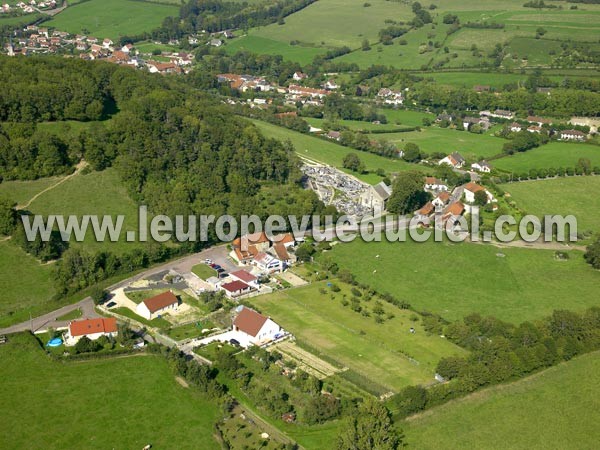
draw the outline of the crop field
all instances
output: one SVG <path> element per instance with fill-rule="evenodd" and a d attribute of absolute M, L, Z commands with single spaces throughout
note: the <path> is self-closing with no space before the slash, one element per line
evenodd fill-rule
<path fill-rule="evenodd" d="M 589 375 L 600 371 L 600 354 L 597 352 L 582 356 L 522 380 L 510 384 L 493 387 L 426 412 L 400 424 L 404 431 L 408 445 L 424 449 L 458 449 L 467 448 L 490 449 L 504 448 L 519 449 L 576 448 L 595 448 L 600 437 L 597 425 L 600 418 L 600 391 L 597 387 L 597 380 Z"/>
<path fill-rule="evenodd" d="M 464 243 L 460 244 L 429 242 L 424 243 L 404 242 L 356 242 L 335 246 L 331 254 L 339 266 L 350 269 L 359 282 L 375 287 L 382 292 L 387 292 L 412 305 L 415 309 L 437 313 L 450 320 L 456 320 L 475 312 L 515 323 L 532 320 L 549 315 L 556 309 L 582 310 L 592 306 L 600 306 L 596 293 L 600 277 L 600 273 L 586 264 L 580 251 L 570 251 L 568 261 L 556 260 L 554 251 L 514 248 L 501 248 L 491 245 Z"/>
<path fill-rule="evenodd" d="M 297 153 L 301 156 L 316 161 L 331 165 L 342 170 L 342 162 L 344 157 L 349 153 L 357 153 L 359 157 L 364 163 L 369 171 L 374 171 L 381 168 L 388 173 L 407 170 L 420 170 L 419 166 L 407 163 L 399 159 L 395 160 L 386 158 L 367 152 L 363 152 L 339 145 L 322 139 L 297 132 L 261 121 L 252 121 L 266 136 L 284 141 L 289 139 L 295 147 Z M 351 173 L 366 182 L 376 185 L 382 178 L 373 173 L 367 174 L 361 174 Z"/>
<path fill-rule="evenodd" d="M 385 314 L 394 314 L 393 318 L 377 324 L 373 317 L 365 317 L 342 304 L 343 296 L 350 297 L 350 289 L 345 285 L 340 285 L 341 291 L 334 294 L 324 281 L 307 286 L 252 298 L 251 303 L 301 340 L 376 384 L 382 385 L 386 390 L 396 391 L 410 384 L 431 382 L 433 378 L 435 366 L 441 357 L 464 353 L 462 349 L 437 336 L 427 336 L 420 325 L 419 319 L 411 321 L 412 312 L 400 309 L 384 303 Z M 371 310 L 375 299 L 361 301 L 364 308 Z M 409 332 L 410 327 L 417 329 L 414 335 Z"/>
<path fill-rule="evenodd" d="M 174 4 L 172 5 L 130 0 L 89 0 L 68 8 L 46 23 L 47 26 L 75 34 L 82 34 L 86 29 L 86 34 L 102 39 L 106 37 L 110 38 L 114 41 L 123 35 L 135 35 L 158 28 L 166 16 L 178 16 L 179 7 Z"/>
<path fill-rule="evenodd" d="M 239 51 L 248 51 L 259 54 L 278 55 L 284 56 L 284 59 L 304 64 L 309 64 L 316 56 L 325 52 L 326 48 L 318 48 L 300 45 L 292 45 L 288 42 L 284 42 L 256 35 L 251 33 L 228 42 L 225 48 L 228 54 L 234 54 Z"/>
<path fill-rule="evenodd" d="M 218 418 L 217 406 L 202 397 L 191 388 L 187 389 L 178 384 L 166 362 L 161 357 L 150 355 L 62 364 L 53 361 L 44 354 L 34 337 L 26 334 L 10 335 L 8 344 L 0 346 L 1 376 L 0 395 L 3 399 L 2 448 L 44 448 L 53 449 L 76 448 L 141 448 L 150 443 L 157 448 L 192 448 L 215 449 L 221 448 L 213 437 L 213 424 Z M 155 415 L 149 411 L 155 409 L 161 412 L 160 427 Z"/>
<path fill-rule="evenodd" d="M 489 135 L 490 132 L 481 135 L 464 131 L 459 131 L 447 128 L 431 127 L 424 127 L 420 131 L 416 131 L 396 133 L 388 133 L 380 135 L 376 135 L 376 139 L 384 139 L 392 143 L 396 144 L 397 147 L 402 148 L 409 142 L 416 143 L 425 153 L 440 152 L 449 154 L 455 151 L 459 152 L 462 156 L 468 159 L 475 159 L 488 158 L 502 152 L 502 146 L 506 141 Z"/>
<path fill-rule="evenodd" d="M 578 143 L 556 142 L 551 142 L 547 144 L 531 150 L 498 159 L 493 162 L 494 167 L 509 172 L 521 173 L 527 172 L 531 169 L 565 168 L 570 167 L 574 168 L 580 158 L 584 158 L 589 159 L 593 167 L 600 166 L 600 147 L 588 144 Z"/>
<path fill-rule="evenodd" d="M 597 231 L 600 224 L 600 200 L 596 198 L 594 193 L 600 192 L 600 176 L 584 176 L 582 177 L 570 177 L 527 182 L 520 182 L 503 186 L 520 208 L 531 214 L 539 216 L 546 214 L 559 214 L 564 215 L 573 214 L 577 218 L 579 231 L 593 230 Z M 590 193 L 592 198 L 596 200 L 590 201 Z"/>

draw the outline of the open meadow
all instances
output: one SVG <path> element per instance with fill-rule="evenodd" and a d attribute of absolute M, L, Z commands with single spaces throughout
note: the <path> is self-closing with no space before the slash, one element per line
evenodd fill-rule
<path fill-rule="evenodd" d="M 573 215 L 577 218 L 579 231 L 598 231 L 600 227 L 600 201 L 594 193 L 590 198 L 590 193 L 600 192 L 600 176 L 581 176 L 514 183 L 503 186 L 520 208 L 531 214 L 538 216 L 549 214 Z"/>
<path fill-rule="evenodd" d="M 556 309 L 567 309 L 577 311 L 593 306 L 600 306 L 596 293 L 600 280 L 600 273 L 586 264 L 581 251 L 570 251 L 568 260 L 556 260 L 554 251 L 517 248 L 499 248 L 490 244 L 463 243 L 459 244 L 428 242 L 424 243 L 404 242 L 356 242 L 335 246 L 330 254 L 340 267 L 348 268 L 360 282 L 374 287 L 412 305 L 417 310 L 434 312 L 449 320 L 456 320 L 472 313 L 491 315 L 506 321 L 517 323 L 546 316 Z"/>
<path fill-rule="evenodd" d="M 582 143 L 574 143 L 553 141 L 545 145 L 520 153 L 494 160 L 492 164 L 495 168 L 508 172 L 513 172 L 517 174 L 526 173 L 531 169 L 569 168 L 574 168 L 577 164 L 580 158 L 590 159 L 591 167 L 600 166 L 600 146 Z"/>
<path fill-rule="evenodd" d="M 46 23 L 47 26 L 74 34 L 85 34 L 97 37 L 98 39 L 109 38 L 115 41 L 121 36 L 125 35 L 129 36 L 151 31 L 160 26 L 165 17 L 178 15 L 179 7 L 174 4 L 163 4 L 151 2 L 128 0 L 89 0 L 69 7 Z"/>
<path fill-rule="evenodd" d="M 58 363 L 47 357 L 33 336 L 24 333 L 10 336 L 7 344 L 0 346 L 1 374 L 0 396 L 3 400 L 2 431 L 0 445 L 4 448 L 42 448 L 53 449 L 76 448 L 141 448 L 150 443 L 156 448 L 220 449 L 213 435 L 213 425 L 218 416 L 217 407 L 190 388 L 186 389 L 179 384 L 167 364 L 160 356 L 146 355 L 71 363 Z M 159 411 L 160 427 L 157 421 Z"/>
<path fill-rule="evenodd" d="M 597 425 L 600 418 L 600 395 L 594 375 L 600 368 L 600 352 L 581 356 L 514 383 L 493 387 L 428 411 L 399 424 L 406 436 L 406 441 L 411 448 L 428 449 L 462 449 L 466 448 L 489 449 L 508 448 L 512 449 L 585 448 L 595 448 L 600 438 L 600 433 Z"/>
<path fill-rule="evenodd" d="M 307 286 L 252 298 L 251 303 L 264 313 L 270 316 L 283 327 L 294 334 L 299 341 L 319 350 L 328 360 L 332 359 L 384 389 L 380 394 L 389 391 L 397 391 L 410 384 L 432 382 L 437 362 L 444 356 L 464 354 L 464 350 L 437 336 L 428 336 L 424 331 L 416 314 L 402 309 L 383 302 L 384 315 L 393 314 L 392 318 L 376 324 L 373 311 L 376 299 L 361 301 L 362 308 L 371 312 L 369 318 L 342 304 L 345 299 L 350 300 L 351 292 L 347 285 L 337 283 L 342 290 L 336 294 L 324 281 Z M 416 333 L 410 334 L 410 327 L 416 328 Z"/>
<path fill-rule="evenodd" d="M 228 54 L 234 54 L 239 51 L 247 51 L 260 54 L 275 55 L 282 55 L 285 59 L 305 65 L 311 63 L 315 56 L 322 54 L 328 49 L 324 48 L 318 48 L 302 45 L 292 45 L 288 42 L 284 42 L 256 35 L 252 31 L 248 34 L 227 42 L 225 49 Z"/>

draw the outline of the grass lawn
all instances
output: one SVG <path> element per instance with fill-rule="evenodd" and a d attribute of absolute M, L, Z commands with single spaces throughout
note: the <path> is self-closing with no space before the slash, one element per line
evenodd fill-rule
<path fill-rule="evenodd" d="M 200 278 L 204 280 L 217 275 L 216 271 L 206 264 L 199 264 L 192 267 L 192 272 Z"/>
<path fill-rule="evenodd" d="M 198 337 L 202 335 L 202 329 L 211 329 L 215 327 L 213 323 L 208 320 L 203 319 L 196 322 L 176 327 L 171 328 L 166 330 L 166 334 L 170 337 L 178 341 L 195 337 Z"/>
<path fill-rule="evenodd" d="M 357 153 L 368 169 L 371 173 L 380 168 L 388 172 L 396 172 L 406 170 L 421 170 L 420 166 L 407 163 L 399 159 L 389 159 L 371 153 L 358 151 L 344 146 L 315 137 L 307 135 L 274 125 L 259 121 L 252 121 L 266 136 L 281 140 L 289 139 L 295 147 L 297 153 L 301 156 L 342 169 L 342 162 L 344 157 L 349 153 Z M 367 174 L 352 174 L 366 182 L 376 184 L 382 179 L 373 173 Z"/>
<path fill-rule="evenodd" d="M 571 251 L 569 261 L 556 261 L 553 251 L 515 248 L 500 248 L 490 245 L 465 243 L 457 244 L 428 242 L 424 243 L 407 242 L 403 243 L 374 242 L 366 243 L 358 240 L 352 243 L 335 246 L 331 254 L 340 267 L 347 268 L 353 272 L 359 282 L 371 285 L 383 292 L 388 292 L 412 305 L 415 309 L 435 312 L 450 320 L 456 320 L 475 312 L 496 317 L 503 320 L 518 323 L 547 316 L 555 309 L 581 310 L 591 306 L 600 306 L 597 294 L 600 277 L 600 272 L 592 270 L 584 261 L 582 251 Z"/>
<path fill-rule="evenodd" d="M 138 315 L 128 308 L 124 307 L 119 307 L 111 309 L 114 313 L 127 317 L 143 324 L 144 325 L 156 328 L 162 329 L 166 328 L 171 327 L 171 323 L 162 317 L 148 320 Z"/>
<path fill-rule="evenodd" d="M 597 387 L 597 379 L 589 375 L 600 371 L 600 352 L 582 356 L 517 382 L 488 389 L 434 409 L 400 424 L 406 436 L 405 440 L 409 446 L 421 449 L 461 449 L 466 448 L 489 449 L 508 448 L 512 449 L 587 448 L 596 448 L 600 437 L 600 431 L 597 425 L 600 420 L 600 391 Z"/>
<path fill-rule="evenodd" d="M 383 134 L 377 139 L 385 139 L 397 145 L 397 147 L 402 148 L 409 142 L 415 143 L 426 153 L 438 152 L 451 153 L 455 151 L 459 152 L 462 156 L 468 159 L 474 159 L 487 158 L 502 152 L 502 146 L 507 141 L 485 134 L 477 134 L 464 131 L 459 131 L 447 128 L 431 127 L 425 127 L 418 131 L 395 133 L 389 133 Z"/>
<path fill-rule="evenodd" d="M 46 357 L 34 337 L 26 334 L 10 335 L 8 344 L 0 346 L 0 357 L 3 362 L 0 368 L 0 395 L 3 400 L 2 448 L 42 448 L 53 449 L 76 448 L 140 448 L 150 443 L 156 448 L 220 449 L 213 437 L 213 424 L 219 417 L 216 405 L 191 388 L 187 389 L 180 386 L 162 357 L 151 355 L 89 361 L 78 363 L 57 363 Z M 151 411 L 160 411 L 161 420 L 157 422 L 157 416 Z M 91 405 L 102 405 L 94 408 L 94 413 L 90 414 Z"/>
<path fill-rule="evenodd" d="M 419 321 L 414 322 L 409 319 L 414 313 L 384 303 L 385 314 L 391 313 L 395 316 L 381 324 L 375 322 L 373 315 L 366 317 L 342 305 L 343 296 L 351 297 L 349 286 L 337 283 L 343 290 L 334 294 L 324 281 L 303 287 L 285 290 L 251 299 L 251 303 L 297 337 L 360 375 L 388 390 L 397 391 L 410 384 L 432 382 L 435 366 L 441 357 L 463 353 L 462 349 L 437 336 L 427 336 L 421 327 Z M 361 301 L 363 309 L 372 310 L 375 299 Z M 408 331 L 412 325 L 418 330 L 414 335 Z"/>
<path fill-rule="evenodd" d="M 88 30 L 87 34 L 102 39 L 108 37 L 114 41 L 123 35 L 135 35 L 151 31 L 160 26 L 164 18 L 168 16 L 178 16 L 179 5 L 168 5 L 148 2 L 128 0 L 90 0 L 67 8 L 44 25 L 75 34 L 81 33 L 84 29 Z"/>
<path fill-rule="evenodd" d="M 501 158 L 494 161 L 493 164 L 496 168 L 510 172 L 511 171 L 519 173 L 527 172 L 531 169 L 541 169 L 575 167 L 580 158 L 588 158 L 593 166 L 600 166 L 600 147 L 588 144 L 560 142 L 553 141 L 547 144 L 525 152 Z"/>
<path fill-rule="evenodd" d="M 24 205 L 34 196 L 45 189 L 59 182 L 64 177 L 50 177 L 27 181 L 6 181 L 0 184 L 0 197 L 6 198 L 16 202 L 19 205 Z"/>
<path fill-rule="evenodd" d="M 337 120 L 335 123 L 340 126 L 346 127 L 351 130 L 356 131 L 361 131 L 366 132 L 375 131 L 374 135 L 377 135 L 376 131 L 401 130 L 411 127 L 401 125 L 397 125 L 393 123 L 381 124 L 363 121 L 353 120 Z M 312 127 L 323 128 L 325 123 L 329 121 L 325 119 L 315 118 L 304 118 Z"/>
<path fill-rule="evenodd" d="M 591 201 L 595 193 L 600 191 L 600 176 L 586 176 L 584 177 L 573 177 L 514 183 L 503 186 L 520 208 L 524 209 L 528 213 L 540 216 L 547 214 L 576 215 L 578 222 L 578 227 L 580 231 L 590 230 L 595 231 L 600 231 L 600 201 Z"/>
<path fill-rule="evenodd" d="M 435 115 L 428 113 L 404 109 L 397 109 L 385 108 L 380 110 L 377 112 L 384 114 L 388 120 L 388 124 L 404 125 L 410 127 L 419 126 L 423 126 L 423 119 L 427 118 L 431 120 L 435 119 Z"/>
<path fill-rule="evenodd" d="M 240 51 L 248 51 L 260 54 L 277 55 L 281 55 L 287 60 L 299 63 L 303 65 L 311 63 L 316 55 L 320 55 L 328 50 L 325 48 L 320 48 L 298 45 L 290 45 L 288 41 L 281 41 L 255 35 L 252 31 L 251 33 L 227 42 L 225 49 L 228 54 L 234 54 Z"/>
<path fill-rule="evenodd" d="M 19 247 L 9 240 L 0 242 L 0 290 L 3 294 L 0 298 L 0 328 L 14 322 L 29 319 L 28 310 L 35 316 L 43 307 L 53 309 L 59 307 L 50 300 L 54 292 L 53 272 L 54 268 L 52 264 L 41 264 L 33 257 L 27 254 Z M 13 317 L 17 312 L 21 313 Z"/>

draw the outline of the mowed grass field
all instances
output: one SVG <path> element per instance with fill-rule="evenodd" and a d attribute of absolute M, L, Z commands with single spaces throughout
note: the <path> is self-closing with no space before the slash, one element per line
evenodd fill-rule
<path fill-rule="evenodd" d="M 33 257 L 27 254 L 13 242 L 9 240 L 0 242 L 0 290 L 2 294 L 0 298 L 0 329 L 15 321 L 26 320 L 30 317 L 26 311 L 31 311 L 34 317 L 39 310 L 52 309 L 50 300 L 55 292 L 53 278 L 54 264 L 41 264 Z"/>
<path fill-rule="evenodd" d="M 108 37 L 114 41 L 125 34 L 129 36 L 151 31 L 160 26 L 165 16 L 178 16 L 179 6 L 132 0 L 90 0 L 69 7 L 49 21 L 45 25 L 74 34 L 80 34 L 87 29 L 87 34 L 102 39 Z"/>
<path fill-rule="evenodd" d="M 510 172 L 520 173 L 527 172 L 531 169 L 542 169 L 575 167 L 580 158 L 585 158 L 590 160 L 592 167 L 596 166 L 600 166 L 600 146 L 581 143 L 558 142 L 554 141 L 531 150 L 494 160 L 492 164 L 495 168 Z"/>
<path fill-rule="evenodd" d="M 462 156 L 468 159 L 475 159 L 488 158 L 502 152 L 502 146 L 507 141 L 491 136 L 488 132 L 480 135 L 464 131 L 459 131 L 447 128 L 431 127 L 423 127 L 420 131 L 416 131 L 396 133 L 388 133 L 376 136 L 375 139 L 384 139 L 395 144 L 400 148 L 404 148 L 405 145 L 410 142 L 417 144 L 421 150 L 427 153 L 440 152 L 449 154 L 455 151 L 459 152 Z"/>
<path fill-rule="evenodd" d="M 258 36 L 250 32 L 250 34 L 243 36 L 227 42 L 225 49 L 228 54 L 234 54 L 239 51 L 248 51 L 259 54 L 278 55 L 284 56 L 284 59 L 300 63 L 304 65 L 312 62 L 314 57 L 327 51 L 327 49 L 300 45 L 292 45 L 288 42 L 284 42 L 264 37 Z"/>
<path fill-rule="evenodd" d="M 555 260 L 554 251 L 517 248 L 499 248 L 491 245 L 466 243 L 458 244 L 428 242 L 424 243 L 404 242 L 363 242 L 357 240 L 351 243 L 335 246 L 331 254 L 340 267 L 349 269 L 359 282 L 372 286 L 410 304 L 416 309 L 437 313 L 450 320 L 457 320 L 471 313 L 490 315 L 509 322 L 518 323 L 547 316 L 555 309 L 581 310 L 593 306 L 600 306 L 600 300 L 597 294 L 600 283 L 600 272 L 594 270 L 584 262 L 582 251 L 569 251 L 570 260 L 564 261 Z"/>
<path fill-rule="evenodd" d="M 116 224 L 116 215 L 124 215 L 120 242 L 110 242 L 107 234 L 105 242 L 96 242 L 92 233 L 91 224 L 84 243 L 76 243 L 73 235 L 71 245 L 80 245 L 90 251 L 106 250 L 116 253 L 121 253 L 137 246 L 143 246 L 143 243 L 125 242 L 125 234 L 127 230 L 137 230 L 138 211 L 135 202 L 131 200 L 115 169 L 110 168 L 100 172 L 93 172 L 86 174 L 78 174 L 61 184 L 37 197 L 27 209 L 33 213 L 46 216 L 50 214 L 77 215 L 80 219 L 82 215 L 100 215 L 100 221 L 103 215 L 110 215 Z M 23 186 L 26 182 L 18 185 Z"/>
<path fill-rule="evenodd" d="M 9 343 L 0 346 L 1 374 L 0 395 L 3 400 L 1 448 L 39 448 L 54 449 L 77 448 L 141 448 L 151 443 L 154 448 L 208 449 L 220 448 L 213 436 L 213 424 L 218 418 L 217 407 L 193 390 L 179 385 L 162 357 L 150 355 L 61 364 L 48 358 L 30 334 L 9 335 Z"/>
<path fill-rule="evenodd" d="M 285 25 L 274 24 L 252 30 L 250 34 L 257 36 L 285 43 L 295 40 L 305 45 L 332 47 L 348 46 L 352 48 L 358 48 L 364 38 L 376 41 L 379 30 L 386 26 L 385 19 L 392 19 L 397 21 L 410 20 L 413 15 L 409 5 L 398 2 L 391 2 L 384 0 L 372 0 L 368 2 L 361 0 L 321 0 L 285 18 Z M 371 6 L 365 7 L 365 2 Z"/>
<path fill-rule="evenodd" d="M 580 177 L 573 177 L 514 183 L 503 186 L 511 195 L 516 204 L 528 213 L 540 216 L 547 214 L 576 215 L 579 231 L 590 231 L 600 232 L 600 198 L 596 195 L 600 190 L 600 176 L 582 176 Z"/>
<path fill-rule="evenodd" d="M 383 169 L 387 173 L 408 170 L 419 170 L 422 168 L 416 165 L 407 163 L 400 159 L 389 159 L 368 152 L 364 152 L 350 148 L 342 146 L 333 142 L 294 131 L 264 122 L 254 120 L 253 123 L 263 132 L 265 136 L 277 139 L 282 141 L 290 140 L 294 146 L 299 156 L 330 165 L 342 169 L 344 157 L 349 153 L 356 153 L 369 171 L 373 172 L 379 169 Z M 365 174 L 351 173 L 366 182 L 376 185 L 382 178 L 373 173 Z"/>
<path fill-rule="evenodd" d="M 466 448 L 489 449 L 539 449 L 596 448 L 600 439 L 600 430 L 597 425 L 600 420 L 600 393 L 595 375 L 600 369 L 600 352 L 582 356 L 515 383 L 494 387 L 447 404 L 415 417 L 400 424 L 405 434 L 408 446 L 421 449 L 462 449 Z"/>
<path fill-rule="evenodd" d="M 307 286 L 252 298 L 250 302 L 298 338 L 358 373 L 391 391 L 397 391 L 410 384 L 432 382 L 437 362 L 444 356 L 464 354 L 464 350 L 438 336 L 427 336 L 419 322 L 411 321 L 412 312 L 395 307 L 384 302 L 385 314 L 392 313 L 394 318 L 378 325 L 372 317 L 365 317 L 341 304 L 344 294 L 349 300 L 351 296 L 349 287 L 340 283 L 341 292 L 334 294 L 324 281 Z M 362 302 L 363 308 L 372 309 L 375 299 Z M 410 327 L 416 327 L 416 334 L 409 333 Z M 409 361 L 409 356 L 418 362 Z M 328 291 L 324 295 L 322 289 Z"/>

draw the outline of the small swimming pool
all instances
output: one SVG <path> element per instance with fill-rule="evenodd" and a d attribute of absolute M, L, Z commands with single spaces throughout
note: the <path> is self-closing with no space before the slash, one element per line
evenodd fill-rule
<path fill-rule="evenodd" d="M 57 337 L 50 340 L 47 344 L 47 346 L 52 347 L 57 347 L 61 345 L 62 345 L 63 342 L 62 339 Z"/>

